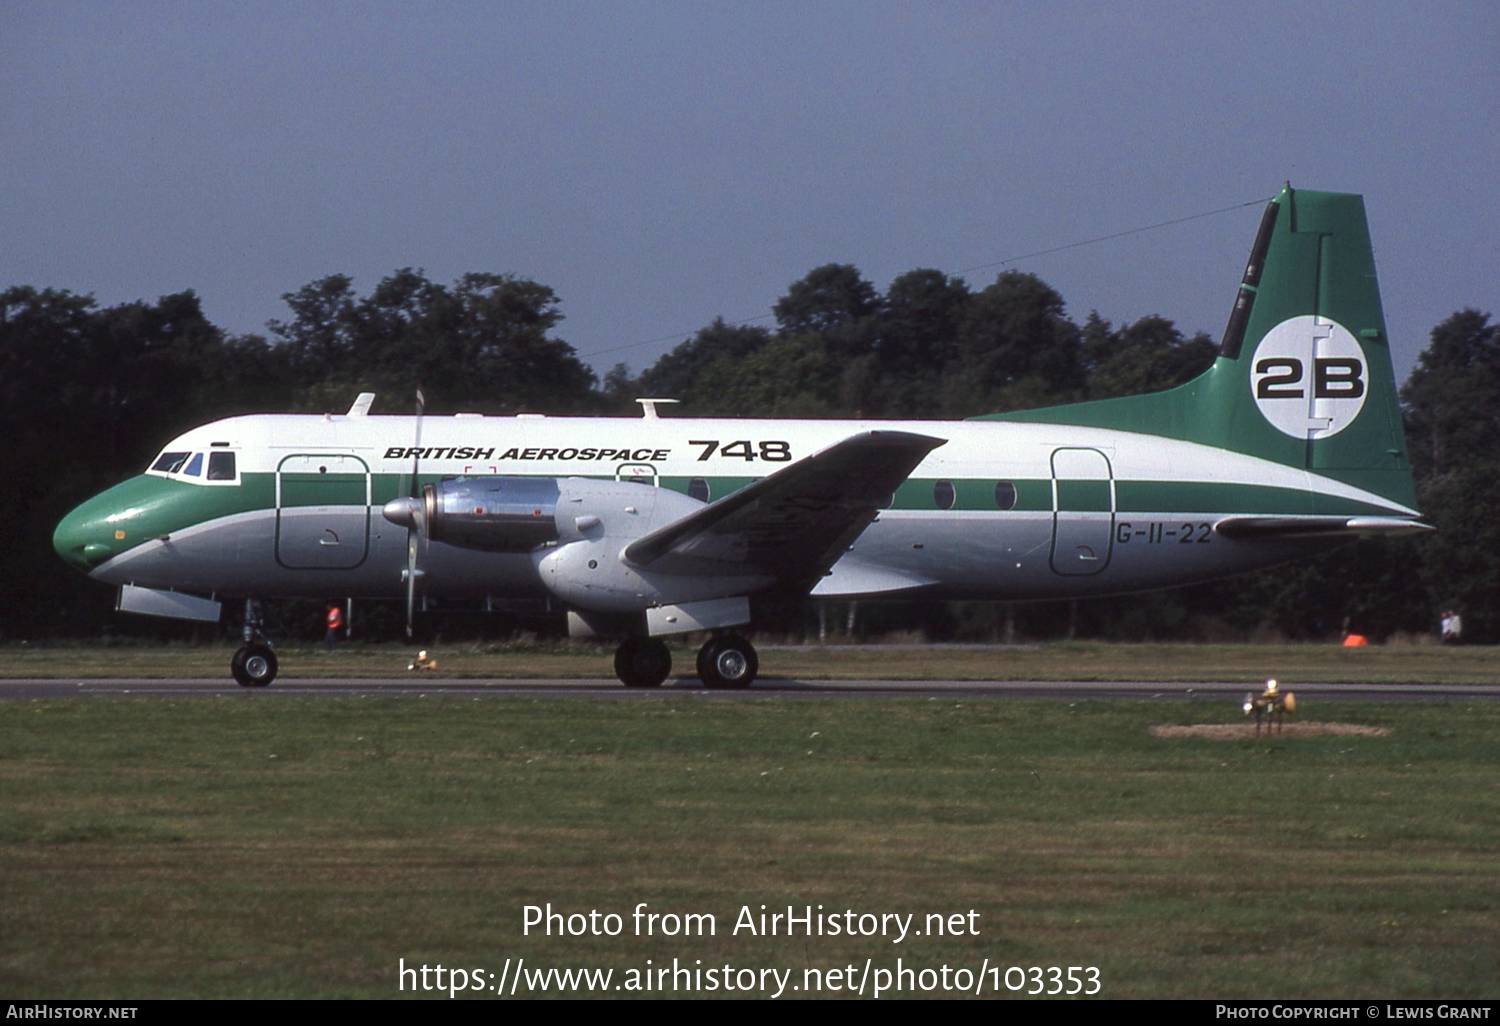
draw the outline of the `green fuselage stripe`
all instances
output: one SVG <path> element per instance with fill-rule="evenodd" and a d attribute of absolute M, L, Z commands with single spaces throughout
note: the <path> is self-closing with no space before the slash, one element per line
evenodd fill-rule
<path fill-rule="evenodd" d="M 1117 513 L 1299 515 L 1390 515 L 1390 508 L 1317 492 L 1252 484 L 1169 481 L 1063 481 L 1057 482 L 1056 508 L 1060 510 L 1110 512 L 1113 486 L 1113 508 Z M 140 541 L 225 516 L 276 508 L 275 474 L 246 474 L 237 486 L 199 486 L 156 477 L 141 477 L 123 483 L 107 503 L 112 512 L 130 504 L 142 508 L 139 514 L 121 526 L 129 533 L 125 549 Z M 287 475 L 282 479 L 281 502 L 284 507 L 362 504 L 365 481 L 358 475 L 335 475 L 306 481 Z M 962 512 L 998 512 L 995 479 L 962 479 L 945 482 L 952 486 L 952 510 Z M 889 509 L 938 512 L 945 491 L 936 479 L 916 479 L 901 484 Z M 1053 482 L 1049 478 L 1003 482 L 1014 487 L 1014 512 L 1049 512 L 1054 509 Z M 377 506 L 411 491 L 409 475 L 375 474 L 370 481 L 371 504 Z M 720 499 L 756 479 L 748 477 L 705 477 L 711 499 Z M 658 479 L 660 486 L 686 494 L 693 478 L 665 476 Z M 421 475 L 418 484 L 437 483 L 442 477 Z"/>

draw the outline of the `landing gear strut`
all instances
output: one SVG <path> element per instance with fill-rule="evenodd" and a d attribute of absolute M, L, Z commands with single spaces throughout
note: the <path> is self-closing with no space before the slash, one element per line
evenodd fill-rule
<path fill-rule="evenodd" d="M 265 687 L 275 679 L 278 671 L 278 660 L 260 630 L 263 623 L 259 601 L 247 598 L 245 607 L 244 628 L 244 644 L 233 656 L 230 668 L 234 679 L 243 687 Z"/>
<path fill-rule="evenodd" d="M 758 673 L 758 658 L 754 648 L 748 640 L 736 634 L 730 633 L 713 637 L 701 647 L 696 660 L 697 672 L 704 685 L 711 688 L 739 688 L 748 687 Z"/>
<path fill-rule="evenodd" d="M 626 639 L 617 649 L 614 663 L 617 676 L 626 687 L 656 687 L 663 683 L 671 671 L 671 656 L 666 644 L 658 638 L 631 637 Z"/>

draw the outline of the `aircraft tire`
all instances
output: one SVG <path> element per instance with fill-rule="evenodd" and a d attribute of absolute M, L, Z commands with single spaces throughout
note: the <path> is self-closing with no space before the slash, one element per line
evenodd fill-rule
<path fill-rule="evenodd" d="M 697 669 L 701 681 L 709 688 L 745 688 L 752 683 L 758 672 L 758 656 L 750 642 L 739 635 L 730 634 L 710 639 L 700 650 L 697 659 Z"/>
<path fill-rule="evenodd" d="M 274 653 L 268 646 L 258 643 L 251 643 L 240 648 L 231 660 L 231 672 L 237 683 L 244 687 L 266 687 L 276 678 L 278 670 L 278 662 Z"/>
<path fill-rule="evenodd" d="M 657 638 L 629 638 L 617 648 L 614 662 L 616 675 L 626 687 L 655 687 L 661 685 L 671 672 L 671 655 L 665 643 Z"/>

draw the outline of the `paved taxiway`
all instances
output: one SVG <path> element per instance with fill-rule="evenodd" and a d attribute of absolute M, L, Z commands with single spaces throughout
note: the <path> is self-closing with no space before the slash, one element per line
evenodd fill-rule
<path fill-rule="evenodd" d="M 762 679 L 746 690 L 705 689 L 696 679 L 682 678 L 655 688 L 627 688 L 610 679 L 484 680 L 418 677 L 393 679 L 310 679 L 282 678 L 268 688 L 243 689 L 226 678 L 163 679 L 0 679 L 0 701 L 105 695 L 127 695 L 150 698 L 232 696 L 269 699 L 301 696 L 516 697 L 577 697 L 640 700 L 689 697 L 720 700 L 747 700 L 771 698 L 854 698 L 864 696 L 939 697 L 1169 700 L 1189 701 L 1238 699 L 1256 685 L 1215 682 L 1187 683 L 1054 681 L 842 680 Z M 1500 700 L 1500 686 L 1354 683 L 1324 684 L 1283 681 L 1283 686 L 1306 698 L 1369 701 L 1423 701 Z"/>

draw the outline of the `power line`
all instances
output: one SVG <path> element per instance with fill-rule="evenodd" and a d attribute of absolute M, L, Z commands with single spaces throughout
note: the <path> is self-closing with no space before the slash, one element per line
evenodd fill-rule
<path fill-rule="evenodd" d="M 686 340 L 696 333 L 698 329 L 685 332 L 678 332 L 668 335 L 605 349 L 588 354 L 586 358 L 596 357 L 656 343 L 678 339 Z M 732 326 L 740 326 L 771 319 L 774 314 L 767 314 L 749 318 L 726 322 Z"/>
<path fill-rule="evenodd" d="M 1128 236 L 1252 206 L 1268 203 L 1272 197 L 1257 199 L 1225 207 L 1089 239 L 991 262 L 963 269 L 955 273 L 962 274 L 1055 253 Z"/>
<path fill-rule="evenodd" d="M 1253 200 L 1114 233 L 990 262 L 958 270 L 953 274 L 964 274 L 993 267 L 1001 267 L 1021 261 L 1139 234 L 1150 231 L 1270 202 L 1273 197 Z M 698 329 L 691 331 L 679 332 L 600 350 L 584 356 L 588 359 L 658 343 L 680 339 L 685 341 L 693 336 Z M 771 319 L 774 314 L 766 314 L 726 323 L 737 327 Z"/>

